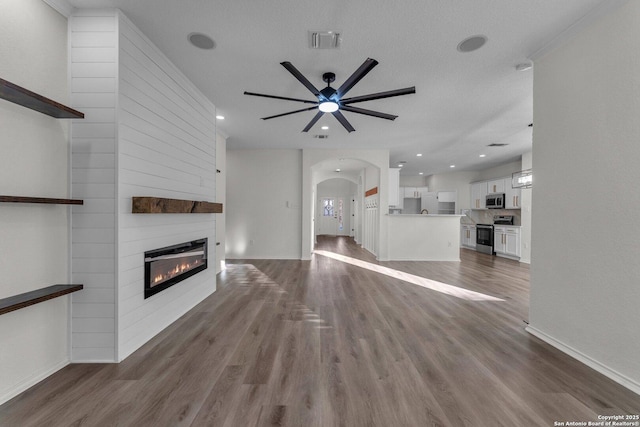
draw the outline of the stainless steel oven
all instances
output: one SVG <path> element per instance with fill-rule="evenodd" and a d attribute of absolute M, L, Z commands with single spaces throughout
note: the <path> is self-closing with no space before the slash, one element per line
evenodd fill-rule
<path fill-rule="evenodd" d="M 477 233 L 476 238 L 476 251 L 492 255 L 494 254 L 494 229 L 493 225 L 489 224 L 476 224 L 476 231 Z"/>

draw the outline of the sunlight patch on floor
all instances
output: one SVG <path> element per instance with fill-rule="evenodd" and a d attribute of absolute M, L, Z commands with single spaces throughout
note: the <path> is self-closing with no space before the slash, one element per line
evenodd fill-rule
<path fill-rule="evenodd" d="M 471 301 L 500 301 L 504 302 L 505 300 L 455 286 L 407 273 L 394 269 L 378 265 L 346 256 L 323 250 L 314 250 L 315 254 L 323 256 L 369 270 L 419 286 L 445 294 Z"/>

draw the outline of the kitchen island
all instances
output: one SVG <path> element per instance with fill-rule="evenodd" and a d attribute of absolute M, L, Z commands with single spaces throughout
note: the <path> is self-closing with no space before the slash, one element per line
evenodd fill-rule
<path fill-rule="evenodd" d="M 411 214 L 393 214 L 388 216 L 389 260 L 426 261 L 460 261 L 460 219 L 463 215 L 412 214 Z"/>

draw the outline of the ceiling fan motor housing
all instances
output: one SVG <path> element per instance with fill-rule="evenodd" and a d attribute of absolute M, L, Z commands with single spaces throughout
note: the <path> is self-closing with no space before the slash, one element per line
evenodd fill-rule
<path fill-rule="evenodd" d="M 327 87 L 323 89 L 320 93 L 321 97 L 324 97 L 325 100 L 336 101 L 337 101 L 334 96 L 337 92 L 336 89 L 335 89 L 328 86 Z"/>

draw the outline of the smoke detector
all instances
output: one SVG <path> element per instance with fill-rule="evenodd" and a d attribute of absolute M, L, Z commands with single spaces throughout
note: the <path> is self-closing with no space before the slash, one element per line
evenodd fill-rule
<path fill-rule="evenodd" d="M 309 47 L 312 49 L 338 49 L 341 45 L 341 33 L 337 31 L 308 31 Z"/>

